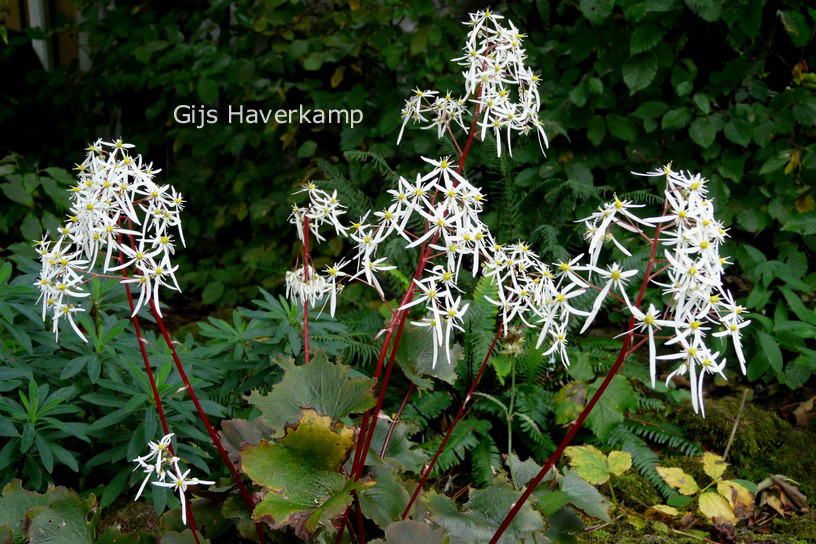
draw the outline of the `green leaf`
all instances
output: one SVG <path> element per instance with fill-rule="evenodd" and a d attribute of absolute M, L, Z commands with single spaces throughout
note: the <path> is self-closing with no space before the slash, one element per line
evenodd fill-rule
<path fill-rule="evenodd" d="M 596 148 L 602 142 L 606 131 L 606 124 L 604 118 L 598 115 L 594 115 L 587 123 L 587 138 Z"/>
<path fill-rule="evenodd" d="M 721 130 L 723 125 L 721 114 L 713 114 L 708 116 L 698 118 L 693 122 L 689 128 L 689 135 L 694 142 L 704 148 L 709 147 L 714 141 L 717 133 Z"/>
<path fill-rule="evenodd" d="M 627 142 L 631 142 L 635 140 L 637 135 L 636 125 L 629 118 L 616 114 L 610 113 L 606 117 L 607 128 L 612 135 Z"/>
<path fill-rule="evenodd" d="M 514 490 L 510 484 L 501 478 L 497 478 L 490 487 L 483 490 L 470 489 L 468 501 L 461 512 L 454 501 L 446 496 L 432 491 L 423 499 L 424 506 L 430 511 L 432 520 L 443 528 L 447 537 L 454 543 L 488 542 L 510 510 L 511 506 L 519 499 L 521 492 Z M 522 535 L 527 536 L 545 529 L 546 525 L 542 515 L 534 510 L 528 501 L 522 507 L 507 529 L 499 542 L 503 544 L 517 543 Z"/>
<path fill-rule="evenodd" d="M 371 544 L 445 544 L 445 538 L 444 531 L 440 528 L 434 528 L 427 523 L 411 520 L 394 522 L 385 529 L 385 540 L 377 540 L 371 541 Z"/>
<path fill-rule="evenodd" d="M 666 112 L 663 116 L 661 123 L 662 128 L 665 130 L 679 129 L 688 125 L 692 118 L 690 109 L 686 107 L 680 107 L 682 108 L 673 109 Z"/>
<path fill-rule="evenodd" d="M 53 167 L 49 167 L 44 170 L 48 175 L 51 178 L 62 184 L 67 185 L 73 185 L 75 181 L 74 177 L 71 173 L 66 170 L 62 168 Z"/>
<path fill-rule="evenodd" d="M 606 498 L 601 495 L 596 488 L 581 478 L 573 470 L 565 470 L 563 476 L 558 481 L 561 487 L 561 491 L 567 494 L 570 498 L 570 503 L 588 515 L 606 521 L 610 521 L 609 511 L 610 505 Z"/>
<path fill-rule="evenodd" d="M 401 519 L 401 515 L 408 503 L 410 495 L 403 485 L 396 472 L 387 467 L 372 467 L 371 472 L 375 480 L 374 485 L 366 488 L 359 493 L 360 506 L 365 517 L 375 522 L 380 528 L 385 529 Z"/>
<path fill-rule="evenodd" d="M 659 26 L 646 24 L 637 27 L 632 31 L 630 39 L 630 53 L 633 55 L 650 50 L 663 40 L 664 32 Z"/>
<path fill-rule="evenodd" d="M 580 413 L 586 402 L 587 395 L 586 388 L 586 384 L 582 382 L 574 381 L 568 383 L 557 392 L 553 399 L 555 406 L 554 410 L 555 424 L 566 424 L 575 420 Z"/>
<path fill-rule="evenodd" d="M 419 388 L 425 390 L 432 390 L 434 386 L 432 377 L 452 385 L 456 379 L 455 369 L 458 362 L 464 358 L 464 351 L 460 345 L 454 344 L 450 351 L 451 359 L 448 363 L 444 350 L 440 349 L 436 363 L 433 357 L 434 349 L 432 332 L 426 327 L 422 327 L 406 324 L 403 329 L 403 333 L 397 353 L 396 360 L 407 377 Z"/>
<path fill-rule="evenodd" d="M 693 102 L 698 106 L 702 113 L 708 115 L 710 112 L 710 103 L 708 98 L 706 94 L 700 93 L 696 93 L 693 98 Z"/>
<path fill-rule="evenodd" d="M 0 528 L 5 527 L 10 529 L 12 543 L 51 544 L 81 544 L 94 542 L 94 527 L 88 520 L 89 514 L 96 509 L 96 499 L 92 493 L 88 499 L 82 499 L 75 491 L 62 487 L 52 487 L 43 495 L 24 490 L 19 480 L 13 480 L 6 485 L 0 498 Z"/>
<path fill-rule="evenodd" d="M 213 104 L 218 96 L 218 86 L 214 81 L 206 77 L 201 76 L 198 81 L 196 90 L 199 98 L 204 104 L 211 105 Z"/>
<path fill-rule="evenodd" d="M 652 52 L 645 52 L 634 55 L 625 61 L 622 66 L 622 71 L 624 82 L 630 90 L 630 96 L 646 88 L 654 79 L 658 70 L 658 57 Z"/>
<path fill-rule="evenodd" d="M 725 124 L 724 131 L 724 135 L 731 141 L 746 148 L 750 144 L 753 132 L 753 127 L 750 121 L 743 119 L 733 118 Z"/>
<path fill-rule="evenodd" d="M 362 481 L 355 482 L 339 473 L 339 469 L 348 457 L 354 442 L 354 431 L 339 424 L 333 426 L 330 417 L 320 415 L 313 410 L 302 410 L 300 419 L 295 426 L 288 427 L 286 434 L 278 443 L 263 441 L 258 445 L 245 447 L 241 452 L 241 468 L 256 483 L 269 491 L 253 512 L 253 518 L 257 521 L 265 521 L 275 528 L 290 524 L 296 519 L 308 516 L 305 525 L 307 533 L 313 533 L 319 524 L 327 525 L 329 520 L 342 513 L 351 502 L 351 491 L 360 489 L 364 485 Z"/>
<path fill-rule="evenodd" d="M 205 304 L 215 304 L 219 300 L 223 293 L 224 289 L 224 284 L 220 281 L 212 281 L 206 285 L 202 291 L 202 302 Z"/>
<path fill-rule="evenodd" d="M 767 333 L 760 331 L 757 334 L 761 350 L 761 354 L 766 358 L 776 373 L 781 372 L 783 364 L 783 357 L 777 341 Z"/>
<path fill-rule="evenodd" d="M 33 200 L 32 195 L 28 192 L 20 185 L 16 183 L 4 183 L 0 185 L 0 190 L 12 201 L 27 207 L 33 207 Z"/>
<path fill-rule="evenodd" d="M 765 161 L 759 171 L 760 175 L 768 174 L 784 168 L 790 160 L 792 150 L 788 149 L 780 152 Z"/>
<path fill-rule="evenodd" d="M 594 24 L 598 24 L 604 21 L 605 18 L 611 15 L 614 5 L 614 0 L 580 0 L 579 5 L 580 10 L 587 19 Z"/>
<path fill-rule="evenodd" d="M 606 390 L 599 399 L 596 405 L 586 418 L 587 425 L 602 441 L 606 441 L 609 435 L 616 426 L 624 420 L 623 413 L 638 407 L 637 398 L 628 381 L 622 375 L 616 375 L 612 380 Z M 598 378 L 590 388 L 590 394 L 594 394 L 604 378 Z"/>
<path fill-rule="evenodd" d="M 350 367 L 329 362 L 325 352 L 315 350 L 308 365 L 296 366 L 293 359 L 281 356 L 275 357 L 272 361 L 284 370 L 283 377 L 268 394 L 263 395 L 254 390 L 246 399 L 261 411 L 263 422 L 273 430 L 273 436 L 282 436 L 286 423 L 294 423 L 300 419 L 300 411 L 304 408 L 311 408 L 335 421 L 354 413 L 361 413 L 374 406 L 375 400 L 371 393 L 375 382 L 371 378 L 349 378 Z"/>
<path fill-rule="evenodd" d="M 711 22 L 717 21 L 720 17 L 722 13 L 722 4 L 720 0 L 685 0 L 686 5 L 696 14 L 706 21 Z"/>
<path fill-rule="evenodd" d="M 298 158 L 311 158 L 315 153 L 317 149 L 317 143 L 312 140 L 308 140 L 302 144 L 298 150 L 297 154 Z"/>

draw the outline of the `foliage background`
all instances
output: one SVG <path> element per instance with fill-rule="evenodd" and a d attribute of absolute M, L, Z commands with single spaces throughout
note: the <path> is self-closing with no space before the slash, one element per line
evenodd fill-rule
<path fill-rule="evenodd" d="M 79 476 L 63 483 L 104 492 L 105 469 L 118 479 L 107 503 L 125 487 L 125 465 L 101 467 L 107 461 L 123 462 L 137 445 L 121 429 L 140 425 L 146 437 L 157 423 L 144 415 L 147 400 L 126 402 L 145 393 L 122 391 L 122 383 L 135 383 L 121 354 L 134 352 L 135 340 L 106 347 L 105 333 L 126 327 L 113 316 L 123 301 L 99 287 L 96 346 L 56 347 L 41 330 L 23 287 L 33 272 L 27 243 L 49 227 L 53 231 L 66 208 L 67 169 L 81 160 L 83 146 L 99 136 L 124 138 L 163 171 L 161 177 L 185 193 L 187 249 L 180 254 L 183 296 L 170 301 L 176 329 L 190 334 L 187 347 L 202 358 L 195 372 L 211 399 L 213 415 L 239 414 L 246 409 L 240 394 L 276 379 L 272 369 L 252 374 L 253 362 L 282 350 L 297 355 L 297 309 L 283 306 L 275 296 L 297 248 L 287 219 L 292 189 L 308 179 L 324 180 L 350 205 L 350 216 L 383 202 L 395 172 L 409 178 L 420 168 L 419 156 L 453 152 L 427 131 L 407 129 L 402 145 L 395 145 L 403 99 L 417 86 L 460 92 L 454 57 L 467 30 L 460 24 L 480 3 L 367 1 L 335 2 L 231 1 L 135 2 L 82 0 L 82 24 L 58 17 L 54 30 L 10 34 L 0 53 L 4 77 L 0 99 L 0 146 L 6 157 L 0 165 L 0 257 L 14 261 L 19 273 L 2 309 L 4 393 L 12 400 L 47 383 L 68 402 L 77 419 L 41 432 L 48 443 L 66 440 Z M 628 172 L 654 169 L 669 161 L 710 178 L 719 216 L 732 227 L 726 249 L 735 263 L 724 281 L 752 311 L 748 378 L 732 381 L 750 385 L 773 406 L 807 384 L 816 365 L 813 256 L 816 227 L 814 184 L 816 177 L 816 80 L 813 76 L 816 11 L 804 1 L 735 0 L 543 1 L 493 5 L 527 34 L 528 63 L 541 75 L 542 114 L 552 145 L 544 158 L 534 142 L 514 141 L 514 156 L 496 160 L 490 148 L 471 157 L 467 170 L 487 191 L 491 204 L 486 220 L 502 241 L 527 238 L 539 254 L 554 260 L 584 248 L 574 222 L 614 193 L 654 206 L 656 186 Z M 524 369 L 530 398 L 519 402 L 541 428 L 568 421 L 561 387 L 588 387 L 609 361 L 602 340 L 577 347 L 587 363 L 566 375 L 530 355 Z M 350 288 L 340 321 L 326 323 L 325 347 L 370 374 L 371 335 L 383 322 L 366 314 L 370 300 Z M 366 117 L 360 126 L 226 124 L 229 104 L 268 109 L 307 107 L 363 109 Z M 92 69 L 81 73 L 76 63 L 45 71 L 32 62 L 29 41 L 59 32 L 88 32 Z M 182 103 L 218 108 L 221 122 L 200 129 L 173 122 L 172 110 Z M 498 454 L 486 425 L 475 417 L 470 438 L 462 436 L 462 449 L 495 464 Z M 23 473 L 34 488 L 45 484 L 35 476 L 44 453 L 24 463 L 7 451 L 3 481 Z M 440 430 L 431 420 L 449 408 L 435 393 L 410 410 L 423 429 Z M 628 384 L 617 399 L 617 410 L 670 410 L 657 399 L 629 395 Z M 451 388 L 458 396 L 483 345 L 465 345 L 465 362 Z M 553 447 L 547 434 L 519 428 L 536 439 L 520 447 L 539 460 Z M 603 421 L 593 438 L 607 444 L 635 439 Z M 491 387 L 500 390 L 510 364 L 500 356 Z M 247 372 L 240 385 L 222 380 L 230 364 Z M 669 430 L 663 444 L 675 433 L 677 449 L 693 448 L 683 430 Z M 22 440 L 26 424 L 17 420 L 0 435 Z M 345 250 L 340 243 L 321 246 L 319 258 L 332 259 Z M 412 257 L 394 246 L 386 251 L 406 268 Z M 476 314 L 472 330 L 490 329 L 492 316 Z M 399 296 L 403 278 L 386 277 L 390 296 Z M 603 328 L 620 329 L 621 314 L 611 311 Z M 71 383 L 78 372 L 87 372 L 92 388 Z M 490 475 L 476 465 L 476 481 L 485 483 Z M 187 451 L 207 466 L 208 453 Z M 190 418 L 188 434 L 204 438 Z M 466 457 L 451 453 L 450 468 Z M 180 328 L 214 313 L 210 321 Z M 57 453 L 56 463 L 72 464 Z M 258 285 L 274 294 L 260 296 Z"/>

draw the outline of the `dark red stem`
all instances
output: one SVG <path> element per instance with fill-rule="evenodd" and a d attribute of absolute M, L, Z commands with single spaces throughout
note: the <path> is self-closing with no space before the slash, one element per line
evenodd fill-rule
<path fill-rule="evenodd" d="M 197 410 L 200 417 L 206 428 L 211 439 L 218 450 L 250 511 L 254 510 L 255 503 L 245 487 L 241 478 L 234 466 L 210 422 L 193 389 L 175 349 L 173 342 L 156 308 L 153 300 L 151 298 L 150 303 L 151 310 L 167 345 L 170 349 L 174 362 L 187 391 Z M 261 542 L 265 544 L 266 538 L 261 523 L 256 521 L 255 525 Z"/>
<path fill-rule="evenodd" d="M 458 422 L 464 413 L 466 407 L 476 389 L 488 361 L 502 332 L 504 324 L 503 323 L 498 326 L 496 334 L 477 374 L 474 379 L 470 389 L 455 418 L 448 429 L 432 460 L 425 470 L 402 514 L 402 519 L 406 518 L 413 504 L 426 481 Z"/>
<path fill-rule="evenodd" d="M 519 499 L 515 503 L 488 544 L 496 544 L 509 525 L 544 477 L 553 467 L 582 425 L 585 420 L 607 388 L 628 354 L 633 334 L 635 318 L 634 313 L 630 318 L 628 325 L 628 333 L 624 338 L 623 344 L 616 360 L 603 382 L 579 416 L 572 424 L 569 430 L 555 451 L 533 480 L 529 483 Z M 644 276 L 634 307 L 639 308 L 647 286 L 650 280 L 650 273 L 655 261 L 655 256 L 663 224 L 659 224 L 653 240 L 649 259 Z M 667 213 L 668 199 L 665 200 L 663 216 Z"/>
<path fill-rule="evenodd" d="M 381 459 L 384 459 L 387 449 L 396 426 L 399 421 L 404 410 L 415 388 L 415 384 L 412 381 L 402 403 L 399 408 L 398 411 L 389 427 L 389 429 L 384 440 L 380 455 Z"/>
<path fill-rule="evenodd" d="M 304 239 L 304 283 L 308 283 L 309 279 L 308 269 L 309 263 L 309 220 L 308 216 L 304 215 L 304 225 L 303 229 Z M 303 310 L 304 314 L 303 327 L 304 353 L 304 364 L 309 364 L 309 343 L 308 320 L 308 300 L 303 300 Z"/>

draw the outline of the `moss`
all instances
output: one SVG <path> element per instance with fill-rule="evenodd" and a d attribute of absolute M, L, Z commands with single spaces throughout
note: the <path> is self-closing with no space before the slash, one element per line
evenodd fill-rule
<path fill-rule="evenodd" d="M 652 483 L 632 469 L 620 476 L 614 477 L 612 481 L 615 491 L 616 498 L 625 506 L 634 510 L 640 511 L 656 504 L 661 504 L 663 500 Z"/>
<path fill-rule="evenodd" d="M 693 538 L 670 532 L 664 526 L 663 530 L 667 531 L 666 535 L 656 534 L 655 528 L 650 525 L 643 528 L 638 528 L 628 523 L 617 523 L 602 529 L 580 533 L 575 535 L 578 542 L 589 544 L 641 544 L 645 542 L 652 544 L 700 544 L 700 537 Z"/>
<path fill-rule="evenodd" d="M 816 481 L 812 477 L 812 467 L 816 465 L 816 433 L 812 427 L 804 430 L 794 427 L 764 407 L 754 405 L 749 402 L 745 405 L 729 455 L 729 470 L 725 476 L 745 479 L 757 483 L 770 474 L 783 474 L 799 482 L 801 491 L 812 499 L 816 494 Z M 706 417 L 702 418 L 687 408 L 678 411 L 676 424 L 685 428 L 689 436 L 701 442 L 706 449 L 718 453 L 723 453 L 728 440 L 741 399 L 737 398 L 706 399 Z"/>
<path fill-rule="evenodd" d="M 792 537 L 805 542 L 816 542 L 816 511 L 811 511 L 801 516 L 783 519 L 775 519 L 773 527 L 774 531 L 786 536 Z"/>

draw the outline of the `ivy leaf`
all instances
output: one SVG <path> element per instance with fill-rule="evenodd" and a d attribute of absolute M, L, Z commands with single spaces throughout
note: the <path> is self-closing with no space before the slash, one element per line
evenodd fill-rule
<path fill-rule="evenodd" d="M 570 498 L 570 503 L 588 515 L 606 521 L 610 521 L 609 512 L 610 504 L 603 495 L 600 494 L 596 488 L 581 478 L 573 471 L 569 470 L 565 470 L 563 476 L 558 480 L 561 486 L 561 491 L 565 492 Z"/>
<path fill-rule="evenodd" d="M 737 523 L 737 519 L 728 502 L 718 493 L 708 491 L 699 496 L 699 512 L 704 515 L 707 519 L 713 523 L 729 523 L 733 525 Z"/>
<path fill-rule="evenodd" d="M 614 6 L 614 0 L 580 0 L 579 7 L 584 16 L 591 22 L 594 24 L 598 24 L 611 14 Z"/>
<path fill-rule="evenodd" d="M 689 128 L 689 135 L 693 141 L 702 147 L 707 148 L 713 143 L 717 133 L 721 130 L 723 125 L 721 114 L 713 114 L 708 116 L 699 118 L 694 121 Z"/>
<path fill-rule="evenodd" d="M 699 488 L 693 477 L 685 473 L 682 469 L 675 467 L 663 467 L 657 466 L 656 470 L 668 485 L 676 489 L 683 495 L 692 495 L 697 492 Z"/>
<path fill-rule="evenodd" d="M 269 491 L 253 512 L 253 519 L 267 522 L 275 529 L 291 523 L 296 519 L 306 517 L 305 529 L 308 535 L 313 533 L 319 525 L 342 513 L 351 502 L 351 491 L 362 489 L 363 481 L 355 482 L 339 473 L 339 468 L 348 457 L 354 442 L 354 431 L 339 424 L 333 427 L 330 417 L 320 415 L 313 410 L 302 410 L 299 422 L 294 426 L 288 426 L 286 434 L 279 443 L 263 441 L 258 445 L 245 447 L 241 453 L 242 470 L 257 484 L 265 487 Z"/>
<path fill-rule="evenodd" d="M 445 544 L 445 539 L 444 531 L 440 528 L 434 528 L 426 523 L 410 520 L 394 522 L 385 529 L 385 540 L 379 539 L 370 542 L 373 544 Z"/>
<path fill-rule="evenodd" d="M 372 471 L 375 481 L 374 485 L 366 488 L 359 493 L 360 506 L 365 517 L 375 522 L 380 528 L 385 529 L 401 519 L 401 515 L 410 498 L 409 494 L 397 476 L 397 472 L 385 467 L 373 467 Z"/>
<path fill-rule="evenodd" d="M 371 393 L 375 381 L 367 378 L 349 378 L 350 367 L 340 364 L 331 363 L 324 352 L 316 350 L 308 365 L 296 366 L 293 358 L 278 356 L 272 360 L 285 371 L 283 377 L 268 394 L 263 395 L 254 390 L 247 398 L 248 402 L 254 405 L 261 411 L 263 422 L 272 429 L 272 436 L 282 436 L 286 423 L 293 423 L 299 420 L 301 408 L 311 408 L 335 421 L 352 413 L 361 413 L 374 406 L 375 400 Z"/>
<path fill-rule="evenodd" d="M 403 334 L 397 353 L 396 360 L 407 377 L 419 388 L 425 390 L 433 390 L 433 382 L 431 378 L 437 378 L 449 384 L 453 384 L 456 378 L 455 368 L 458 362 L 464 358 L 464 352 L 460 344 L 454 344 L 450 349 L 451 359 L 449 364 L 442 349 L 435 364 L 433 358 L 433 335 L 428 328 L 405 324 Z"/>
<path fill-rule="evenodd" d="M 622 70 L 623 78 L 625 83 L 630 90 L 630 95 L 636 94 L 635 93 L 648 87 L 655 77 L 658 69 L 658 60 L 656 55 L 652 52 L 644 52 L 632 56 L 623 63 Z"/>
<path fill-rule="evenodd" d="M 432 491 L 427 496 L 423 502 L 431 513 L 431 519 L 445 530 L 445 534 L 453 544 L 489 541 L 510 510 L 511 506 L 520 498 L 522 492 L 514 490 L 510 484 L 502 478 L 496 478 L 491 486 L 483 490 L 471 489 L 469 493 L 469 499 L 461 512 L 452 499 Z M 547 527 L 544 518 L 527 502 L 522 507 L 505 532 L 499 542 L 505 544 L 516 543 L 522 537 L 543 531 Z"/>
<path fill-rule="evenodd" d="M 709 452 L 704 452 L 702 460 L 704 472 L 713 480 L 719 479 L 725 471 L 729 464 L 724 461 L 722 456 Z"/>

